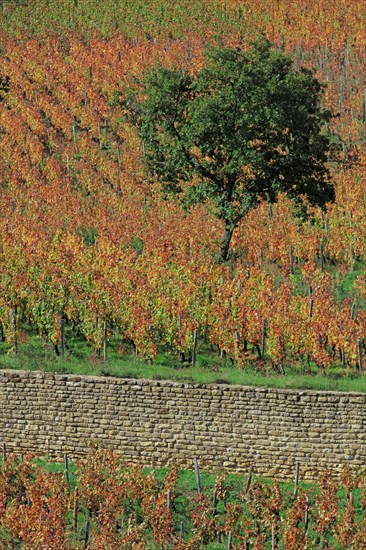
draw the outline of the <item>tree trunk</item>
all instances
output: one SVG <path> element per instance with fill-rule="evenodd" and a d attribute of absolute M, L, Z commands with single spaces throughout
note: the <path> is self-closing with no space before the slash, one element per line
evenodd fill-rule
<path fill-rule="evenodd" d="M 228 226 L 226 226 L 222 237 L 220 248 L 220 261 L 225 262 L 228 258 L 231 240 L 233 234 L 234 228 L 232 228 Z"/>

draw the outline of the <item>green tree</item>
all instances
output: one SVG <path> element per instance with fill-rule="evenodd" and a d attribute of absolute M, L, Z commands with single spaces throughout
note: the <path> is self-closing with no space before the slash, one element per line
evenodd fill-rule
<path fill-rule="evenodd" d="M 126 103 L 133 114 L 144 146 L 144 156 L 150 173 L 161 181 L 165 190 L 177 193 L 185 207 L 208 201 L 217 217 L 224 221 L 224 231 L 221 242 L 220 253 L 222 261 L 228 258 L 231 238 L 235 227 L 250 209 L 255 207 L 260 199 L 274 202 L 279 192 L 286 192 L 300 203 L 304 198 L 312 204 L 324 207 L 327 202 L 334 200 L 334 190 L 329 180 L 327 165 L 330 143 L 325 127 L 332 114 L 321 107 L 323 88 L 310 70 L 295 71 L 291 58 L 272 46 L 267 40 L 260 39 L 246 51 L 236 48 L 213 47 L 207 50 L 205 67 L 194 74 L 180 68 L 155 67 L 145 77 L 139 95 Z"/>

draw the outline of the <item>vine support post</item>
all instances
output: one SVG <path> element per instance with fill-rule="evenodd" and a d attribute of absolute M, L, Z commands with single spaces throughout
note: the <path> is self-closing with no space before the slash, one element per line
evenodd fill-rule
<path fill-rule="evenodd" d="M 363 373 L 364 369 L 363 368 L 363 349 L 364 343 L 362 339 L 358 339 L 357 342 L 357 351 L 358 359 L 359 371 Z"/>
<path fill-rule="evenodd" d="M 13 335 L 12 347 L 12 351 L 16 356 L 18 353 L 18 347 L 17 326 L 17 317 L 16 307 L 13 309 L 9 309 L 9 313 L 11 324 Z"/>
<path fill-rule="evenodd" d="M 311 299 L 309 301 L 309 318 L 312 318 L 313 308 L 314 301 L 315 300 Z"/>
<path fill-rule="evenodd" d="M 350 270 L 351 274 L 353 272 L 354 264 L 354 258 L 353 243 L 351 239 L 349 246 L 350 266 Z M 351 230 L 353 226 L 353 212 L 354 211 L 350 210 L 349 217 L 349 226 Z"/>
<path fill-rule="evenodd" d="M 70 485 L 69 478 L 69 465 L 68 456 L 65 452 L 64 457 L 64 465 L 65 469 L 64 474 L 66 482 L 68 486 Z"/>
<path fill-rule="evenodd" d="M 103 361 L 106 362 L 107 360 L 107 322 L 105 319 L 103 326 Z"/>
<path fill-rule="evenodd" d="M 305 530 L 306 534 L 308 532 L 309 522 L 309 497 L 306 495 L 305 516 L 304 519 Z"/>
<path fill-rule="evenodd" d="M 78 487 L 76 487 L 75 490 L 74 495 L 73 510 L 72 527 L 72 531 L 76 532 L 75 531 L 77 530 L 78 514 Z"/>
<path fill-rule="evenodd" d="M 267 331 L 267 324 L 266 320 L 263 320 L 262 327 L 261 347 L 261 356 L 263 360 L 265 357 L 265 350 Z"/>
<path fill-rule="evenodd" d="M 273 204 L 269 203 L 268 208 L 268 215 L 270 220 L 272 219 L 273 215 L 272 205 Z"/>
<path fill-rule="evenodd" d="M 324 271 L 324 258 L 323 243 L 321 243 L 319 248 L 319 252 L 320 262 L 321 271 Z"/>
<path fill-rule="evenodd" d="M 351 308 L 350 317 L 351 320 L 355 320 L 356 312 L 356 307 L 355 303 L 354 303 Z"/>
<path fill-rule="evenodd" d="M 299 478 L 300 470 L 300 463 L 298 462 L 296 462 L 295 476 L 294 489 L 293 496 L 296 497 L 298 489 Z"/>
<path fill-rule="evenodd" d="M 354 259 L 353 244 L 351 241 L 349 246 L 350 264 L 350 270 L 351 274 L 353 272 L 354 264 Z"/>
<path fill-rule="evenodd" d="M 294 266 L 293 255 L 293 248 L 292 243 L 289 247 L 289 256 L 290 268 L 290 272 L 292 275 Z"/>
<path fill-rule="evenodd" d="M 200 474 L 199 468 L 198 461 L 196 457 L 194 457 L 194 467 L 196 480 L 197 488 L 199 495 L 202 491 L 202 488 Z"/>
<path fill-rule="evenodd" d="M 212 515 L 215 517 L 217 514 L 217 506 L 218 502 L 216 490 L 214 491 L 213 500 L 213 504 L 212 502 L 213 510 Z"/>
<path fill-rule="evenodd" d="M 89 539 L 90 527 L 90 520 L 87 520 L 85 525 L 84 538 L 84 548 L 87 548 L 88 546 Z"/>
<path fill-rule="evenodd" d="M 118 170 L 118 175 L 120 174 L 121 168 L 121 154 L 119 145 L 117 143 L 117 154 Z"/>
<path fill-rule="evenodd" d="M 64 331 L 65 321 L 62 317 L 61 319 L 60 322 L 60 331 L 61 349 L 61 355 L 63 359 L 65 356 L 65 338 Z"/>
<path fill-rule="evenodd" d="M 78 151 L 77 136 L 77 126 L 75 122 L 72 127 L 73 139 L 76 151 Z"/>
<path fill-rule="evenodd" d="M 197 350 L 198 332 L 196 328 L 193 333 L 193 337 L 192 356 L 192 367 L 194 367 L 196 363 L 197 354 Z"/>
<path fill-rule="evenodd" d="M 101 124 L 99 120 L 98 123 L 98 135 L 99 149 L 103 148 L 102 147 L 102 143 L 101 130 Z"/>
<path fill-rule="evenodd" d="M 250 465 L 248 473 L 248 476 L 246 486 L 244 492 L 246 495 L 248 492 L 251 484 L 253 473 L 253 467 L 254 466 Z"/>

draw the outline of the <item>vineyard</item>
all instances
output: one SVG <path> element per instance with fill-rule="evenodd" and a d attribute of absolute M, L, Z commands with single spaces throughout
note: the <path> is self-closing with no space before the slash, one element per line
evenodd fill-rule
<path fill-rule="evenodd" d="M 124 10 L 103 3 L 98 26 L 92 19 L 93 2 L 68 2 L 69 9 L 59 14 L 57 2 L 36 3 L 29 8 L 21 3 L 1 3 L 0 83 L 0 167 L 2 191 L 0 198 L 0 313 L 1 337 L 16 354 L 25 328 L 52 343 L 57 354 L 64 354 L 64 327 L 86 340 L 96 355 L 106 354 L 109 340 L 116 333 L 122 339 L 121 354 L 131 349 L 135 355 L 152 362 L 161 350 L 175 355 L 182 363 L 194 363 L 197 346 L 203 345 L 242 368 L 254 361 L 284 375 L 289 365 L 321 374 L 335 364 L 345 372 L 364 370 L 366 321 L 365 299 L 366 221 L 365 136 L 366 104 L 364 16 L 364 2 L 328 2 L 323 6 L 302 2 L 262 2 L 260 8 L 249 1 L 215 2 L 209 9 L 204 2 L 181 3 L 173 10 L 163 1 L 152 2 L 150 14 L 138 3 L 124 2 Z M 201 67 L 207 43 L 246 47 L 260 30 L 278 47 L 292 55 L 296 71 L 303 67 L 314 68 L 320 81 L 326 83 L 324 106 L 335 114 L 331 123 L 338 157 L 329 166 L 337 198 L 324 212 L 313 206 L 307 219 L 301 219 L 293 202 L 283 194 L 273 206 L 264 202 L 248 213 L 234 233 L 230 260 L 220 264 L 215 260 L 224 225 L 202 204 L 186 212 L 174 200 L 162 197 L 159 183 L 150 179 L 143 161 L 143 144 L 128 117 L 124 101 L 130 87 L 157 62 L 195 72 Z M 38 33 L 46 27 L 50 29 L 40 37 Z"/>
<path fill-rule="evenodd" d="M 257 549 L 274 548 L 291 550 L 309 548 L 359 549 L 364 548 L 366 534 L 364 477 L 352 474 L 346 467 L 339 482 L 335 482 L 326 471 L 321 477 L 317 486 L 298 484 L 298 469 L 293 484 L 268 483 L 258 479 L 250 469 L 246 477 L 213 475 L 201 471 L 195 462 L 195 473 L 146 469 L 127 464 L 115 453 L 103 451 L 94 451 L 76 465 L 69 464 L 66 454 L 63 463 L 52 463 L 4 453 L 0 476 L 0 543 L 2 548 L 45 548 L 54 549 L 81 548 L 100 549 L 111 548 L 170 549 Z"/>
<path fill-rule="evenodd" d="M 110 356 L 147 363 L 150 373 L 163 354 L 180 374 L 197 367 L 197 356 L 202 353 L 209 369 L 229 364 L 239 372 L 254 368 L 260 375 L 286 379 L 290 373 L 349 379 L 362 376 L 366 368 L 366 0 L 316 2 L 280 0 L 184 0 L 173 4 L 167 0 L 103 0 L 31 0 L 0 0 L 0 354 L 18 357 L 24 344 L 33 338 L 45 350 L 73 365 L 73 340 L 88 350 L 89 363 L 106 364 Z M 366 491 L 364 474 L 346 468 L 337 482 L 325 471 L 315 486 L 298 483 L 298 469 L 291 485 L 257 479 L 251 468 L 245 477 L 200 471 L 196 461 L 192 473 L 128 465 L 117 453 L 96 450 L 76 464 L 68 464 L 67 454 L 59 464 L 7 452 L 4 444 L 0 473 L 0 548 L 183 549 L 366 549 Z M 164 191 L 164 184 L 148 171 L 146 146 L 128 108 L 133 93 L 144 95 L 144 75 L 158 65 L 194 76 L 203 70 L 208 46 L 239 48 L 246 52 L 258 37 L 267 38 L 275 51 L 291 56 L 294 74 L 309 68 L 324 86 L 323 107 L 334 114 L 322 130 L 331 137 L 331 155 L 327 164 L 336 198 L 323 209 L 307 204 L 306 213 L 283 192 L 273 204 L 262 200 L 236 225 L 227 258 L 217 259 L 225 228 L 209 199 L 187 209 Z M 183 191 L 198 182 L 180 182 Z"/>

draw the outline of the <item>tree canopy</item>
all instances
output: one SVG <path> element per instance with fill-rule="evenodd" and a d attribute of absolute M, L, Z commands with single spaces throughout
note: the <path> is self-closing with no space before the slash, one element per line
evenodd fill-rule
<path fill-rule="evenodd" d="M 330 140 L 325 128 L 332 114 L 321 106 L 324 87 L 308 69 L 295 70 L 291 58 L 271 45 L 267 40 L 261 39 L 245 51 L 239 48 L 212 47 L 207 50 L 205 66 L 194 74 L 183 68 L 167 68 L 160 65 L 155 67 L 144 77 L 142 89 L 133 103 L 129 107 L 133 112 L 144 147 L 144 156 L 149 172 L 162 183 L 165 190 L 176 192 L 185 206 L 210 201 L 216 216 L 224 221 L 225 228 L 221 243 L 220 254 L 222 261 L 227 259 L 232 235 L 236 226 L 249 210 L 257 205 L 259 200 L 275 201 L 279 192 L 285 192 L 297 201 L 307 200 L 310 204 L 322 206 L 334 199 L 334 190 L 329 178 L 327 162 L 329 156 Z"/>

